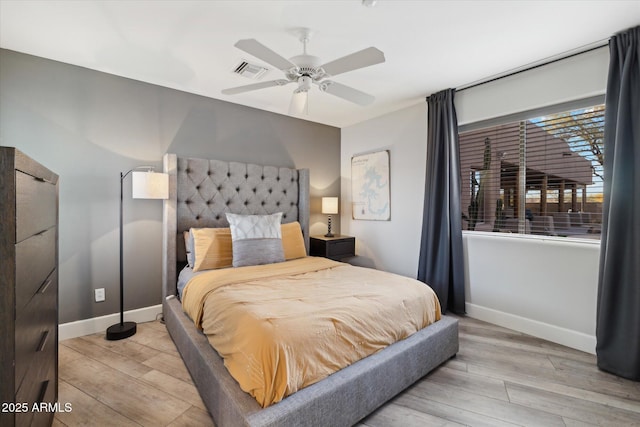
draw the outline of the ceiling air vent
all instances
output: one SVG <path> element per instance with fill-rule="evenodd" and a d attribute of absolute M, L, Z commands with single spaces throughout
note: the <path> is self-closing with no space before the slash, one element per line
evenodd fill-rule
<path fill-rule="evenodd" d="M 259 80 L 265 74 L 269 71 L 269 69 L 261 66 L 249 63 L 243 59 L 238 65 L 233 68 L 233 73 L 238 74 L 244 77 L 255 80 Z"/>

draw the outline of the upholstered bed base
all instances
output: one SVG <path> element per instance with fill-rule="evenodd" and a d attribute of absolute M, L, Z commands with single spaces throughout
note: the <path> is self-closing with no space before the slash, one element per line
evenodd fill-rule
<path fill-rule="evenodd" d="M 178 266 L 184 259 L 184 246 L 181 234 L 190 227 L 225 226 L 217 218 L 222 210 L 240 213 L 264 213 L 264 209 L 276 209 L 279 205 L 290 206 L 288 221 L 300 221 L 308 251 L 309 200 L 309 171 L 267 168 L 263 174 L 255 165 L 232 164 L 198 159 L 179 160 L 175 154 L 166 154 L 164 160 L 164 170 L 170 174 L 170 198 L 164 204 L 163 237 L 163 309 L 166 326 L 182 357 L 217 427 L 236 426 L 351 426 L 433 369 L 456 354 L 458 350 L 458 324 L 456 319 L 445 316 L 440 320 L 406 339 L 349 366 L 319 382 L 297 392 L 278 403 L 263 409 L 252 396 L 242 391 L 236 381 L 231 377 L 218 354 L 183 311 L 180 301 L 176 297 L 176 275 Z M 237 182 L 221 184 L 215 182 L 218 171 L 213 169 L 225 169 L 224 175 Z M 296 175 L 298 196 L 292 198 L 291 187 L 285 187 L 283 183 L 294 182 Z M 259 173 L 259 180 L 251 176 Z M 212 218 L 203 216 L 206 211 Z"/>
<path fill-rule="evenodd" d="M 248 394 L 242 391 L 226 369 L 222 360 L 210 345 L 205 336 L 194 328 L 192 321 L 184 314 L 180 303 L 175 297 L 164 301 L 164 315 L 166 326 L 178 349 L 201 395 L 217 426 L 300 426 L 351 426 L 432 370 L 456 354 L 458 350 L 458 321 L 447 316 L 410 337 L 348 367 L 315 384 L 301 390 L 277 404 L 264 409 Z"/>

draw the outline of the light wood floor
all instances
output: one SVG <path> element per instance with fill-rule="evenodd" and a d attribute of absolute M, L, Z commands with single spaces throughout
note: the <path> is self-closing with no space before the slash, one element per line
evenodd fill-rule
<path fill-rule="evenodd" d="M 594 356 L 469 318 L 460 318 L 460 350 L 456 358 L 449 361 L 361 422 L 359 427 L 416 426 L 590 426 L 640 426 L 640 383 L 624 380 L 597 370 Z M 170 337 L 160 322 L 138 324 L 138 333 L 129 339 L 118 341 L 106 341 L 103 333 L 64 341 L 59 345 L 59 402 L 72 404 L 72 411 L 55 415 L 54 426 L 209 426 L 213 424 Z"/>

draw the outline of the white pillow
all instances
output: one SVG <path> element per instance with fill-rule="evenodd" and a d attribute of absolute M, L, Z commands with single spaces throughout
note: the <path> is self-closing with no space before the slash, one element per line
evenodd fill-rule
<path fill-rule="evenodd" d="M 227 213 L 226 216 L 230 226 L 232 238 L 233 266 L 238 267 L 242 266 L 267 264 L 285 261 L 284 253 L 282 243 L 281 224 L 282 212 L 269 215 L 242 215 Z"/>

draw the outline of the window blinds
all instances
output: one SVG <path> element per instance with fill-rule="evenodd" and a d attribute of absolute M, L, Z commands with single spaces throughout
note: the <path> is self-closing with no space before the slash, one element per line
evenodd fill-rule
<path fill-rule="evenodd" d="M 461 197 L 463 216 L 463 228 L 467 230 L 538 234 L 590 238 L 599 238 L 602 204 L 602 169 L 604 150 L 604 104 L 589 107 L 553 113 L 460 133 Z"/>

